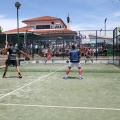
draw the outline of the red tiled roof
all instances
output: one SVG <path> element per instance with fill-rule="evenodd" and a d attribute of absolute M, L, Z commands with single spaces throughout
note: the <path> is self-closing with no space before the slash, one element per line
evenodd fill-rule
<path fill-rule="evenodd" d="M 23 22 L 23 23 L 35 21 L 47 21 L 60 20 L 66 27 L 66 24 L 61 20 L 63 19 L 55 17 L 49 16 L 43 16 L 41 17 L 33 18 L 21 21 Z"/>
<path fill-rule="evenodd" d="M 26 30 L 31 30 L 32 28 L 32 26 L 28 26 L 20 28 L 19 27 L 19 32 L 23 32 L 22 33 L 26 32 Z M 17 33 L 17 29 L 13 29 L 11 30 L 5 31 L 2 33 L 8 34 Z"/>
<path fill-rule="evenodd" d="M 60 18 L 48 16 L 43 16 L 41 17 L 33 18 L 21 21 L 24 22 L 37 21 L 44 21 L 57 20 L 62 20 Z"/>
<path fill-rule="evenodd" d="M 24 32 L 28 31 L 38 34 L 49 34 L 47 33 L 52 34 L 63 34 L 61 33 L 70 34 L 76 34 L 76 32 L 71 30 L 65 29 L 67 28 L 63 29 L 55 29 L 51 30 L 53 29 L 48 30 L 50 29 L 44 30 L 43 29 L 37 30 L 33 30 L 31 26 L 27 26 L 25 27 L 19 28 L 19 33 L 26 33 Z M 8 34 L 17 33 L 17 29 L 12 29 L 14 30 L 11 30 L 3 32 L 3 33 Z"/>

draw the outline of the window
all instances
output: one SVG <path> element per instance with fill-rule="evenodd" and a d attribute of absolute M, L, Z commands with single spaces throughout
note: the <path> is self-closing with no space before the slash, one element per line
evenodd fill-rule
<path fill-rule="evenodd" d="M 50 25 L 38 25 L 37 24 L 36 29 L 50 29 Z"/>

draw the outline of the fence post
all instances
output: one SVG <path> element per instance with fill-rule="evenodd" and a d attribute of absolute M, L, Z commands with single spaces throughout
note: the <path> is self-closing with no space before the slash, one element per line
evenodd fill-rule
<path fill-rule="evenodd" d="M 64 49 L 65 51 L 64 46 L 64 31 L 63 33 L 63 38 L 62 36 L 63 40 L 63 60 L 64 58 Z"/>
<path fill-rule="evenodd" d="M 96 61 L 97 59 L 97 53 L 98 55 L 97 48 L 97 29 L 96 32 Z"/>
<path fill-rule="evenodd" d="M 80 34 L 80 30 L 79 33 L 79 50 L 80 52 L 80 47 L 81 41 Z"/>
<path fill-rule="evenodd" d="M 35 45 L 33 39 L 33 32 L 32 35 L 32 60 L 34 60 L 34 53 Z"/>
<path fill-rule="evenodd" d="M 114 62 L 114 45 L 115 33 L 116 27 L 113 31 L 113 64 Z"/>

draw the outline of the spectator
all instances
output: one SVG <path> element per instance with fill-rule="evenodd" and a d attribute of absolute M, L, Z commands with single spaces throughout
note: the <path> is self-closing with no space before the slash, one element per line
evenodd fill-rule
<path fill-rule="evenodd" d="M 107 47 L 107 44 L 105 40 L 104 41 L 102 44 L 103 49 L 104 51 Z"/>

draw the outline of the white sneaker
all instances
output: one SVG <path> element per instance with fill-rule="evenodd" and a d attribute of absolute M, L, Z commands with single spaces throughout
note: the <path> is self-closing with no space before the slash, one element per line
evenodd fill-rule
<path fill-rule="evenodd" d="M 79 80 L 82 80 L 84 78 L 80 77 L 79 76 Z"/>
<path fill-rule="evenodd" d="M 66 76 L 64 76 L 63 79 L 67 80 L 69 78 Z"/>

